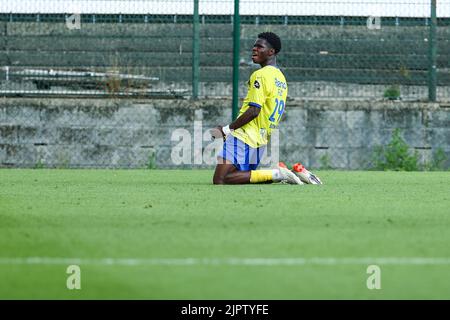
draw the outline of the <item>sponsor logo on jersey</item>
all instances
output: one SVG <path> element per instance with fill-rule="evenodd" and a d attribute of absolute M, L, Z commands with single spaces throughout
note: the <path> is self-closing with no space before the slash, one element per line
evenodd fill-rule
<path fill-rule="evenodd" d="M 275 85 L 280 88 L 285 89 L 287 88 L 287 86 L 285 82 L 279 81 L 276 77 L 275 80 Z"/>

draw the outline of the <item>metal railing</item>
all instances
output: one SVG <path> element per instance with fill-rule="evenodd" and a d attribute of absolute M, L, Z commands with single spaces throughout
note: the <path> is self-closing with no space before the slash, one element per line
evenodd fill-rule
<path fill-rule="evenodd" d="M 1 50 L 0 91 L 2 96 L 26 95 L 31 92 L 45 95 L 90 93 L 104 96 L 141 97 L 172 95 L 191 97 L 220 96 L 242 96 L 246 93 L 244 84 L 255 67 L 250 60 L 250 50 L 257 34 L 262 31 L 273 31 L 281 35 L 283 46 L 278 61 L 290 84 L 290 97 L 319 98 L 395 98 L 390 92 L 398 92 L 398 98 L 417 100 L 450 100 L 450 1 L 430 1 L 414 0 L 390 2 L 361 0 L 343 2 L 318 0 L 314 2 L 289 0 L 256 2 L 251 0 L 231 1 L 196 0 L 188 1 L 100 1 L 80 1 L 66 1 L 65 12 L 53 1 L 47 1 L 0 4 L 0 46 Z M 78 4 L 78 12 L 71 11 L 73 5 Z M 33 76 L 26 73 L 33 69 Z M 96 74 L 101 76 L 79 76 Z M 234 14 L 240 7 L 240 14 Z"/>

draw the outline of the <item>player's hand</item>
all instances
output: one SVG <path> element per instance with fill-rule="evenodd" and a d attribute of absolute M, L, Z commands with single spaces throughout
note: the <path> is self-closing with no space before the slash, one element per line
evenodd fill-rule
<path fill-rule="evenodd" d="M 217 126 L 217 127 L 210 130 L 210 134 L 211 133 L 213 139 L 215 139 L 222 138 L 225 142 L 225 134 L 223 133 L 222 126 Z"/>

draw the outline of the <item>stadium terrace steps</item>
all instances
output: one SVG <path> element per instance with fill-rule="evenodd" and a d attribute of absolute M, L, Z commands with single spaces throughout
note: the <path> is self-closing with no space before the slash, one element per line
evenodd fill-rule
<path fill-rule="evenodd" d="M 122 66 L 129 67 L 172 67 L 176 66 L 185 67 L 192 67 L 192 54 L 187 52 L 180 53 L 168 52 L 163 54 L 152 52 L 123 52 L 73 51 L 16 51 L 9 50 L 0 52 L 0 61 L 5 65 L 10 61 L 13 66 L 27 66 L 31 60 L 34 66 L 75 67 L 82 65 L 112 67 Z M 407 56 L 401 55 L 393 55 L 323 54 L 285 53 L 279 57 L 279 64 L 284 68 L 305 68 L 338 69 L 394 70 L 407 73 L 411 70 L 427 70 L 428 64 L 428 58 L 424 55 Z M 228 53 L 209 52 L 211 53 L 200 53 L 200 65 L 204 67 L 229 67 L 232 63 L 232 56 Z M 439 54 L 437 62 L 439 67 L 445 67 L 448 63 L 449 56 Z M 251 59 L 244 56 L 241 60 L 245 63 L 251 64 Z"/>
<path fill-rule="evenodd" d="M 33 50 L 54 51 L 94 51 L 99 52 L 120 51 L 132 52 L 137 51 L 168 53 L 191 53 L 193 44 L 192 37 L 170 37 L 158 38 L 142 35 L 130 37 L 112 37 L 77 35 L 58 37 L 47 35 L 36 36 L 32 35 L 0 37 L 0 49 L 4 50 L 27 51 Z M 401 54 L 428 55 L 428 40 L 404 40 L 396 42 L 386 41 L 382 38 L 376 39 L 315 39 L 297 38 L 284 40 L 282 55 L 286 52 L 293 53 L 302 53 L 357 54 L 394 54 Z M 232 38 L 216 38 L 200 37 L 200 51 L 205 53 L 232 52 L 233 48 Z M 240 45 L 242 55 L 248 54 L 254 43 L 253 39 L 241 39 Z M 438 42 L 438 52 L 450 54 L 450 40 L 442 38 Z"/>
<path fill-rule="evenodd" d="M 241 30 L 241 38 L 253 38 L 262 30 L 269 30 L 278 34 L 283 39 L 322 39 L 326 38 L 343 40 L 348 39 L 373 40 L 382 38 L 387 41 L 418 40 L 429 37 L 429 27 L 425 26 L 381 26 L 381 29 L 375 29 L 371 30 L 365 26 L 345 26 L 313 25 L 293 25 L 289 26 L 279 25 L 262 26 L 248 25 L 242 25 Z M 437 37 L 450 39 L 450 28 L 437 28 Z"/>
<path fill-rule="evenodd" d="M 400 71 L 384 70 L 353 69 L 297 68 L 290 68 L 284 68 L 284 72 L 288 81 L 294 82 L 313 81 L 322 81 L 343 83 L 376 84 L 388 84 L 423 85 L 427 83 L 428 77 L 428 70 L 420 70 L 408 71 L 408 77 L 405 77 Z M 159 83 L 191 83 L 192 79 L 192 71 L 191 67 L 181 67 L 174 66 L 170 67 L 128 67 L 114 68 L 110 67 L 96 68 L 94 69 L 103 69 L 107 72 L 118 71 L 131 72 L 137 74 L 142 74 L 160 78 L 158 82 L 150 82 L 155 85 Z M 232 75 L 232 68 L 228 67 L 214 67 L 200 67 L 200 73 L 199 78 L 201 82 L 214 83 L 218 82 L 231 83 Z M 450 72 L 438 71 L 438 77 L 440 85 L 450 85 Z M 247 81 L 251 73 L 254 69 L 250 67 L 240 67 L 240 81 Z M 69 79 L 59 78 L 58 83 L 65 85 L 76 83 L 75 79 Z M 46 78 L 26 77 L 31 81 L 36 82 L 38 81 L 45 82 Z M 98 82 L 99 85 L 105 84 L 106 79 L 88 79 L 91 81 Z M 5 72 L 0 69 L 0 78 L 5 80 Z M 21 80 L 16 76 L 10 76 L 11 80 Z M 110 80 L 115 80 L 112 76 Z M 78 81 L 87 81 L 82 79 Z M 167 89 L 171 88 L 170 84 Z"/>
<path fill-rule="evenodd" d="M 54 36 L 45 35 L 43 36 L 12 36 L 8 37 L 8 50 L 50 50 L 59 51 L 82 51 L 113 52 L 117 51 L 122 52 L 129 52 L 140 51 L 160 53 L 191 53 L 193 44 L 192 37 L 171 37 L 157 38 L 141 35 L 130 37 L 115 37 L 87 36 L 79 35 L 55 38 Z M 232 51 L 232 38 L 216 39 L 201 38 L 201 51 L 206 52 L 223 52 Z"/>
<path fill-rule="evenodd" d="M 76 67 L 82 65 L 86 65 L 94 67 L 115 67 L 119 66 L 130 67 L 155 67 L 192 66 L 192 53 L 181 53 L 168 52 L 163 54 L 151 52 L 126 52 L 116 53 L 112 52 L 82 51 L 62 51 L 58 52 L 52 51 L 42 51 L 38 52 L 28 51 L 0 51 L 0 55 L 6 57 L 15 66 L 21 65 L 25 66 L 29 65 L 29 61 L 33 61 L 33 66 Z M 225 53 L 200 53 L 200 63 L 204 66 L 230 66 L 232 63 L 232 55 Z"/>
<path fill-rule="evenodd" d="M 31 22 L 1 22 L 0 31 L 4 36 L 0 37 L 0 66 L 72 69 L 78 68 L 120 70 L 159 77 L 162 82 L 192 81 L 192 26 L 188 24 L 100 23 L 82 23 L 81 30 L 69 30 L 63 23 Z M 429 29 L 425 26 L 410 26 L 406 27 L 384 26 L 379 30 L 370 30 L 363 26 L 297 25 L 263 25 L 259 26 L 243 24 L 241 28 L 241 62 L 242 70 L 241 79 L 246 79 L 253 69 L 249 52 L 256 34 L 264 30 L 270 30 L 279 33 L 283 40 L 283 49 L 279 57 L 279 63 L 290 81 L 328 81 L 379 84 L 427 84 Z M 230 82 L 232 78 L 232 24 L 207 24 L 200 26 L 200 82 Z M 450 85 L 450 28 L 438 28 L 438 85 Z M 0 76 L 4 79 L 4 72 L 0 72 Z"/>
<path fill-rule="evenodd" d="M 11 36 L 18 35 L 22 36 L 33 35 L 71 36 L 75 35 L 96 36 L 124 36 L 129 37 L 136 36 L 159 37 L 165 36 L 172 37 L 192 37 L 192 25 L 177 23 L 160 24 L 126 23 L 82 23 L 82 28 L 73 30 L 67 29 L 64 23 L 48 22 L 0 22 L 0 34 Z M 358 38 L 362 40 L 383 38 L 387 40 L 417 40 L 429 37 L 429 30 L 427 26 L 384 26 L 380 29 L 370 30 L 363 26 L 342 26 L 344 27 L 325 25 L 243 25 L 241 27 L 241 37 L 252 39 L 260 32 L 269 30 L 278 33 L 283 39 L 296 39 L 300 38 L 313 39 L 321 39 L 325 38 L 340 39 Z M 224 38 L 232 37 L 232 24 L 200 24 L 200 37 L 206 37 Z M 445 39 L 450 37 L 450 28 L 437 28 L 437 36 Z"/>
<path fill-rule="evenodd" d="M 425 84 L 429 73 L 425 70 L 421 71 L 410 71 L 410 77 L 406 78 L 398 72 L 394 73 L 390 70 L 366 70 L 344 69 L 325 69 L 303 68 L 285 68 L 284 71 L 288 81 L 320 81 L 324 79 L 337 82 L 348 82 L 378 84 L 388 83 L 415 84 Z M 190 82 L 192 79 L 191 67 L 167 67 L 165 68 L 155 68 L 152 75 L 159 77 L 161 81 L 185 81 Z M 228 67 L 200 67 L 200 81 L 209 82 L 231 82 L 232 76 L 232 69 Z M 254 68 L 242 67 L 240 70 L 240 81 L 246 81 Z M 438 72 L 439 80 L 441 84 L 450 84 L 450 74 L 447 72 Z"/>
<path fill-rule="evenodd" d="M 8 36 L 13 35 L 25 36 L 30 35 L 36 36 L 39 35 L 60 36 L 58 37 L 79 35 L 88 36 L 115 37 L 131 37 L 135 36 L 158 37 L 192 37 L 193 29 L 191 24 L 158 24 L 108 23 L 82 23 L 81 29 L 68 29 L 64 23 L 28 22 L 14 22 L 12 23 L 7 23 L 6 33 Z M 200 27 L 200 37 L 232 37 L 232 25 L 214 24 Z"/>

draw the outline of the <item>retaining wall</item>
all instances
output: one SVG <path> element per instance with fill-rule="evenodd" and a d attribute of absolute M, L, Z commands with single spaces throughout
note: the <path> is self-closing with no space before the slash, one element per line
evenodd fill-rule
<path fill-rule="evenodd" d="M 171 154 L 178 141 L 173 141 L 172 136 L 177 129 L 185 129 L 192 137 L 191 143 L 193 151 L 190 157 L 194 161 L 194 152 L 208 151 L 207 129 L 220 124 L 229 124 L 231 116 L 231 101 L 227 99 L 213 99 L 194 101 L 179 99 L 163 100 L 83 99 L 2 98 L 0 102 L 0 167 L 104 167 L 108 168 L 183 167 L 191 168 L 192 165 L 176 165 Z M 322 167 L 328 159 L 330 167 L 342 169 L 364 169 L 370 167 L 374 146 L 388 144 L 395 128 L 400 128 L 407 143 L 419 152 L 422 162 L 431 160 L 432 155 L 438 148 L 442 148 L 450 160 L 450 105 L 434 103 L 379 101 L 288 100 L 286 111 L 280 124 L 280 159 L 289 163 L 300 161 L 310 167 Z M 194 123 L 206 139 L 199 145 L 194 146 Z M 208 167 L 207 163 L 193 165 Z"/>

